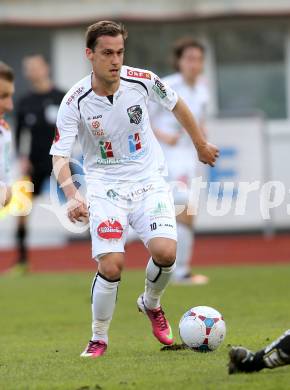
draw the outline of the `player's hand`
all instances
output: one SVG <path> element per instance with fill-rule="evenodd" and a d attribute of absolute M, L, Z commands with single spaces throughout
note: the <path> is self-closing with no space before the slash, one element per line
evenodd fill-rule
<path fill-rule="evenodd" d="M 81 196 L 80 194 L 76 194 L 74 197 L 69 200 L 68 205 L 68 218 L 69 218 L 71 222 L 75 223 L 76 221 L 83 222 L 87 220 L 89 216 L 88 209 L 86 205 L 85 201 Z"/>
<path fill-rule="evenodd" d="M 216 159 L 219 157 L 219 152 L 218 148 L 214 145 L 209 143 L 204 143 L 204 144 L 197 146 L 197 150 L 198 156 L 200 161 L 213 167 L 215 166 Z"/>

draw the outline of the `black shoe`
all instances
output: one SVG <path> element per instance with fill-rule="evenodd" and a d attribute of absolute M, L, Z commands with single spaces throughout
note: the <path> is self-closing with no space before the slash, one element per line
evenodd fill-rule
<path fill-rule="evenodd" d="M 229 374 L 232 374 L 240 372 L 251 372 L 256 371 L 255 367 L 254 366 L 254 356 L 255 356 L 253 352 L 243 347 L 232 347 L 229 353 L 229 357 L 230 359 L 228 366 L 228 370 Z"/>

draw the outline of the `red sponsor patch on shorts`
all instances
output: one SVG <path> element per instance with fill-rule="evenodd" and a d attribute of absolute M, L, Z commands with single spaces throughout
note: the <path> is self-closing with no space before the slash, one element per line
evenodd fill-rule
<path fill-rule="evenodd" d="M 102 238 L 105 239 L 120 239 L 122 236 L 123 232 L 123 228 L 119 221 L 112 219 L 108 220 L 100 223 L 97 228 L 97 235 Z"/>
<path fill-rule="evenodd" d="M 147 72 L 143 72 L 134 70 L 127 69 L 127 76 L 131 77 L 147 79 L 151 80 L 151 74 Z"/>

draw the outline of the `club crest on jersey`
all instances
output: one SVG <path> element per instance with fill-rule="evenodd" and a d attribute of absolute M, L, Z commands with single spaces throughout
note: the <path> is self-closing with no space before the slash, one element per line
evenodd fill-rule
<path fill-rule="evenodd" d="M 136 124 L 139 125 L 142 119 L 142 108 L 139 106 L 141 105 L 136 105 L 129 107 L 127 110 L 128 115 L 130 119 L 130 123 Z"/>
<path fill-rule="evenodd" d="M 128 136 L 129 150 L 130 153 L 134 153 L 139 150 L 142 149 L 141 138 L 140 140 L 140 135 L 139 133 L 135 133 Z"/>
<path fill-rule="evenodd" d="M 99 144 L 101 155 L 102 159 L 105 159 L 114 157 L 113 151 L 112 149 L 112 145 L 111 141 L 100 141 Z"/>
<path fill-rule="evenodd" d="M 137 71 L 138 70 L 127 69 L 127 76 L 131 77 L 147 79 L 151 80 L 151 74 L 147 72 Z"/>
<path fill-rule="evenodd" d="M 97 234 L 100 238 L 108 240 L 113 239 L 119 239 L 122 237 L 123 233 L 123 228 L 120 222 L 118 221 L 114 218 L 109 218 L 109 219 L 100 223 L 97 228 Z"/>

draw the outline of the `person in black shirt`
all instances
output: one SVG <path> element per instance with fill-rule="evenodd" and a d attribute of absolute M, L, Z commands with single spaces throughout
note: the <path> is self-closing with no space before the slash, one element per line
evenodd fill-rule
<path fill-rule="evenodd" d="M 64 96 L 62 91 L 54 87 L 50 77 L 50 71 L 49 66 L 45 59 L 40 55 L 32 55 L 24 58 L 23 63 L 24 74 L 31 84 L 31 91 L 19 100 L 17 112 L 16 139 L 16 150 L 20 160 L 20 165 L 21 175 L 30 177 L 34 185 L 34 195 L 39 195 L 42 189 L 43 183 L 50 177 L 52 169 L 52 164 L 49 152 L 54 136 L 56 119 L 59 106 Z M 27 260 L 26 229 L 27 217 L 19 217 L 18 222 L 17 231 L 18 263 L 25 268 Z M 23 152 L 22 147 L 24 133 L 29 133 L 30 146 L 28 151 Z"/>

